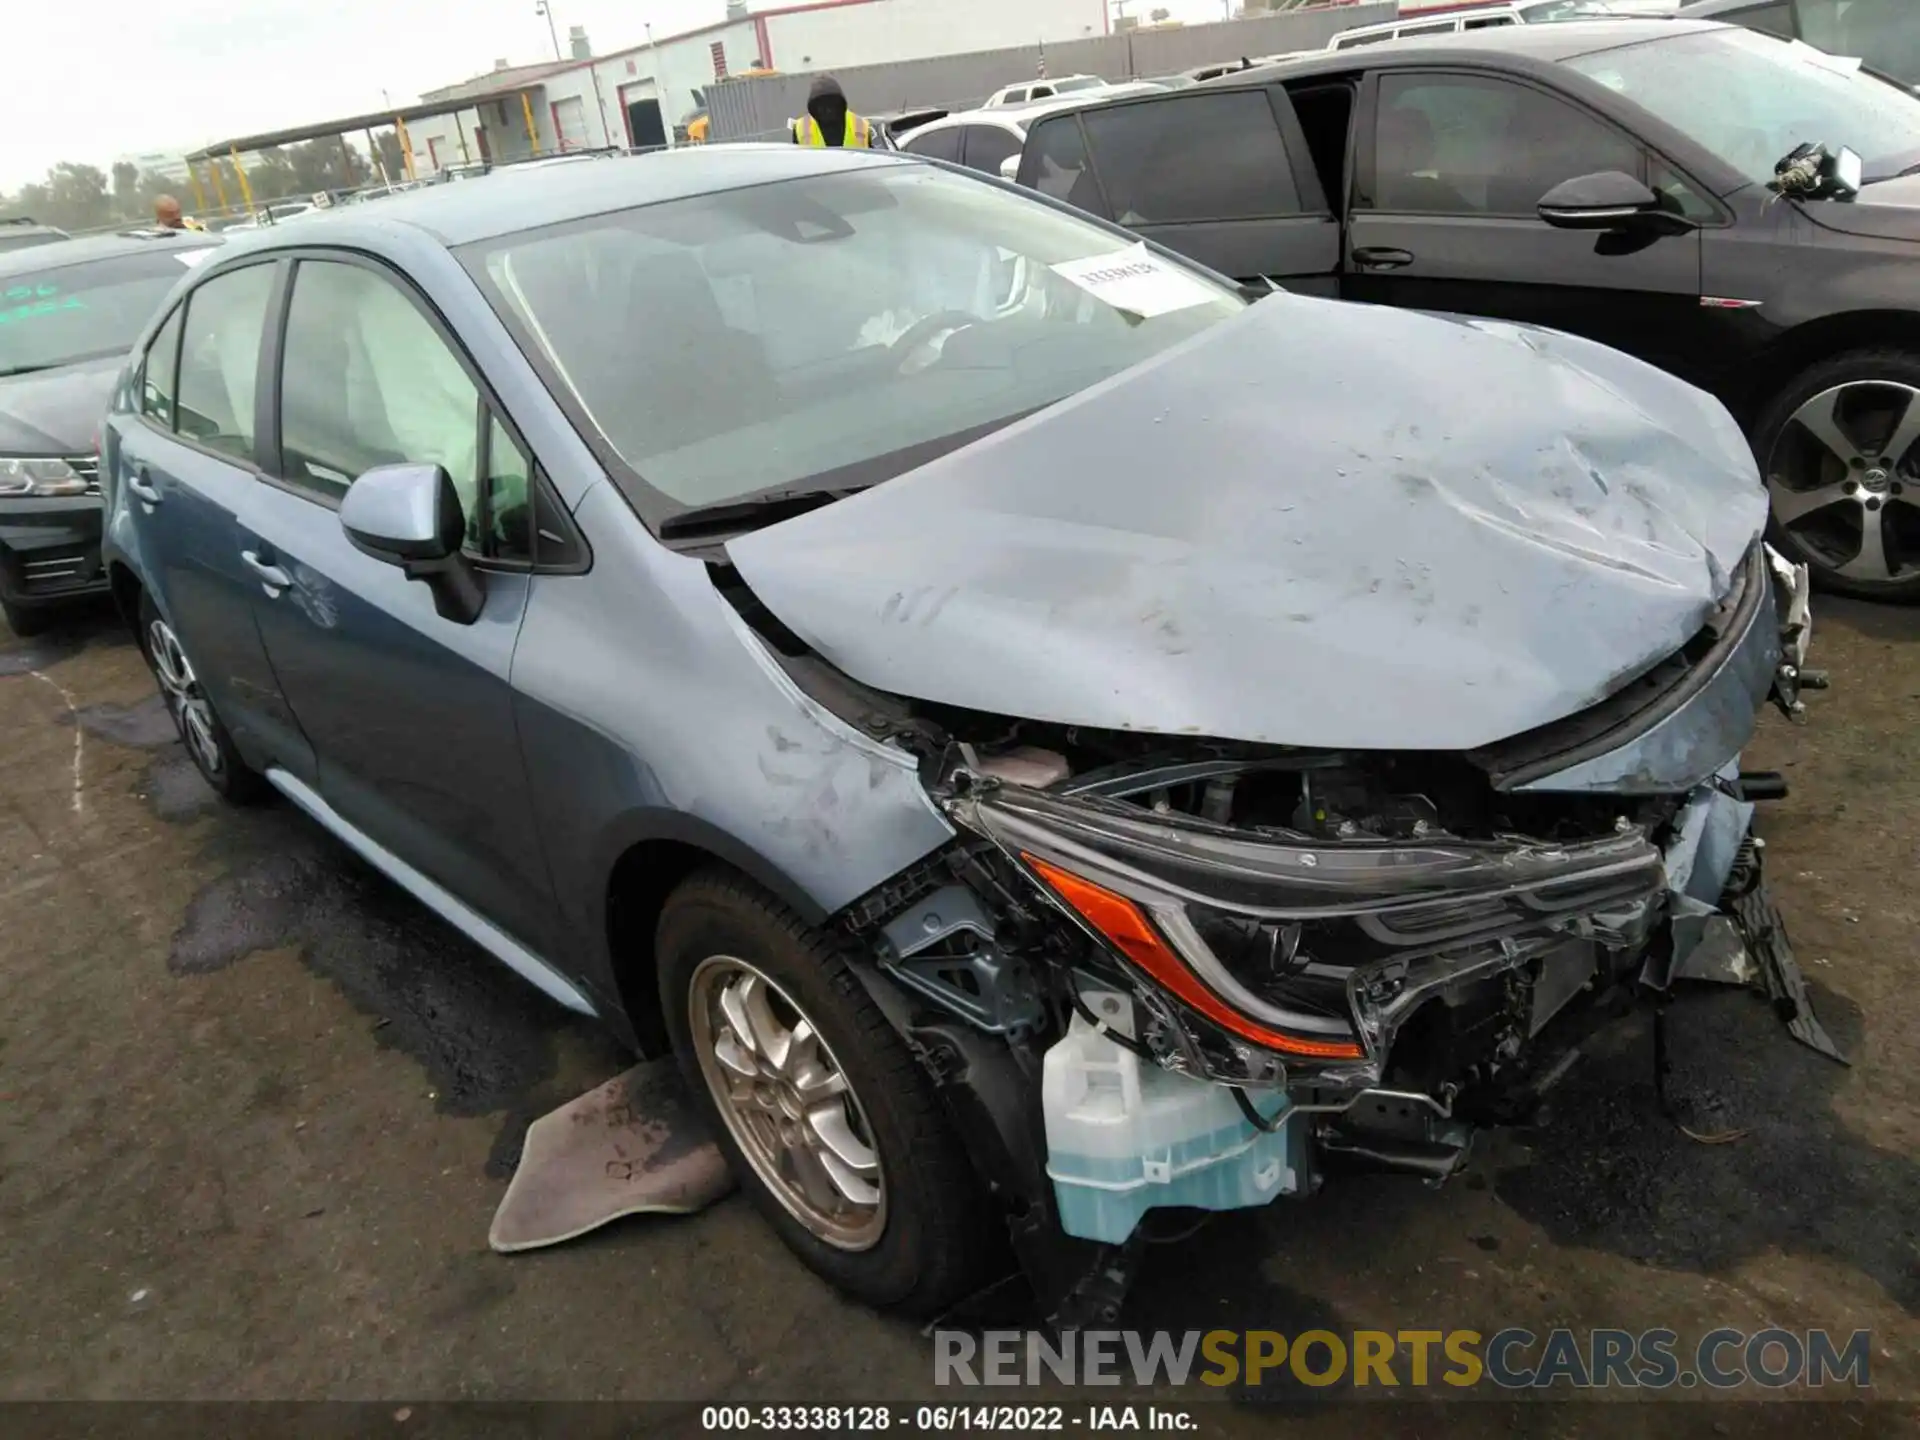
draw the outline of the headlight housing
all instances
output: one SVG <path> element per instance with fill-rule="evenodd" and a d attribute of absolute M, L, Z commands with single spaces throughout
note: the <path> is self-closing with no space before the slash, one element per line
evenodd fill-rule
<path fill-rule="evenodd" d="M 88 492 L 88 481 L 67 460 L 53 457 L 0 457 L 0 498 L 80 496 Z"/>
<path fill-rule="evenodd" d="M 1326 840 L 1281 830 L 1245 830 L 1086 796 L 1057 796 L 1012 785 L 962 796 L 947 808 L 958 824 L 991 840 L 1089 935 L 1190 1016 L 1293 1067 L 1315 1068 L 1381 1061 L 1402 1003 L 1442 978 L 1521 963 L 1538 946 L 1589 933 L 1657 894 L 1665 882 L 1659 854 L 1638 827 L 1569 845 L 1512 838 L 1474 840 L 1439 834 L 1412 840 Z"/>

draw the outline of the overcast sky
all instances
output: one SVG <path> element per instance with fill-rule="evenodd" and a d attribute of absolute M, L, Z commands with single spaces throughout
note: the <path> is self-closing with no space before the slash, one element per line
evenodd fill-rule
<path fill-rule="evenodd" d="M 118 154 L 195 149 L 209 141 L 382 108 L 384 89 L 396 104 L 490 69 L 497 57 L 528 64 L 553 55 L 546 25 L 531 0 L 57 0 L 5 0 L 5 46 L 10 60 L 0 131 L 0 191 L 39 179 L 54 162 L 76 159 L 106 168 Z M 648 22 L 660 38 L 723 18 L 725 0 L 552 0 L 562 49 L 570 24 L 584 25 L 597 54 L 643 43 Z M 1163 3 L 1184 19 L 1220 18 L 1221 0 L 1131 0 L 1130 14 Z M 956 48 L 964 48 L 965 0 L 954 0 Z"/>

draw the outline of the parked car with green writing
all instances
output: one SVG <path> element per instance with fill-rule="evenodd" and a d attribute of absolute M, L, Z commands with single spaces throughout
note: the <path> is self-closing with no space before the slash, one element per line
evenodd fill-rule
<path fill-rule="evenodd" d="M 96 438 L 124 355 L 185 269 L 219 241 L 202 233 L 144 232 L 68 240 L 0 254 L 0 607 L 16 634 L 38 629 L 56 608 L 106 588 L 99 559 L 101 505 Z"/>

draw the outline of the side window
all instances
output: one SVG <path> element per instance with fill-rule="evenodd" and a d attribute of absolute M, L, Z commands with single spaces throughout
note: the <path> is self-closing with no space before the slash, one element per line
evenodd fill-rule
<path fill-rule="evenodd" d="M 949 127 L 936 130 L 918 132 L 908 139 L 904 148 L 914 154 L 949 161 L 957 161 L 959 157 L 961 134 L 960 127 Z"/>
<path fill-rule="evenodd" d="M 480 395 L 462 366 L 425 317 L 392 281 L 363 266 L 325 261 L 302 261 L 296 271 L 287 321 L 281 377 L 281 446 L 284 479 L 336 501 L 359 474 L 378 465 L 408 462 L 440 465 L 453 479 L 471 528 L 477 524 Z"/>
<path fill-rule="evenodd" d="M 1044 85 L 1035 85 L 1028 93 L 1027 98 L 1034 100 L 1053 97 L 1056 92 L 1052 86 Z"/>
<path fill-rule="evenodd" d="M 1019 175 L 1020 182 L 1048 196 L 1094 214 L 1109 217 L 1090 169 L 1078 115 L 1069 115 L 1041 122 L 1030 132 Z"/>
<path fill-rule="evenodd" d="M 1649 158 L 1648 186 L 1659 196 L 1665 209 L 1694 221 L 1703 223 L 1715 220 L 1719 213 L 1713 205 L 1662 160 Z"/>
<path fill-rule="evenodd" d="M 486 472 L 484 516 L 471 510 L 468 514 L 468 547 L 490 558 L 531 563 L 535 555 L 535 490 L 530 462 L 498 419 L 490 417 L 488 427 L 488 462 Z"/>
<path fill-rule="evenodd" d="M 1087 113 L 1082 117 L 1092 146 L 1094 163 L 1116 221 L 1124 225 L 1245 219 L 1299 213 L 1302 205 L 1270 100 L 1264 89 L 1187 95 Z"/>
<path fill-rule="evenodd" d="M 1509 25 L 1516 23 L 1516 16 L 1500 14 L 1476 19 L 1468 19 L 1464 21 L 1463 29 L 1470 31 Z"/>
<path fill-rule="evenodd" d="M 1021 151 L 1021 142 L 1015 134 L 997 126 L 985 125 L 964 126 L 965 140 L 964 164 L 980 172 L 998 176 L 1002 162 Z"/>
<path fill-rule="evenodd" d="M 173 423 L 183 307 L 176 307 L 157 333 L 149 346 L 143 361 L 140 412 L 162 427 L 171 430 Z"/>
<path fill-rule="evenodd" d="M 1436 34 L 1453 33 L 1459 28 L 1456 22 L 1450 20 L 1403 27 L 1394 32 L 1394 38 L 1408 38 Z"/>
<path fill-rule="evenodd" d="M 254 406 L 260 346 L 276 269 L 273 264 L 255 264 L 211 278 L 188 296 L 178 363 L 175 402 L 175 427 L 178 433 L 213 448 L 250 460 L 254 449 Z"/>
<path fill-rule="evenodd" d="M 1776 3 L 1762 4 L 1720 13 L 1708 18 L 1736 24 L 1791 40 L 1794 34 L 1791 6 L 1786 0 Z M 1833 13 L 1835 6 L 1829 0 L 1824 4 L 1804 4 L 1803 16 L 1809 42 L 1836 54 L 1859 54 L 1828 42 L 1835 37 L 1816 34 L 1824 28 L 1814 17 L 1817 12 Z"/>
<path fill-rule="evenodd" d="M 1878 70 L 1911 84 L 1920 81 L 1920 30 L 1911 0 L 1796 0 L 1801 39 L 1836 56 L 1861 57 Z M 1763 14 L 1744 13 L 1719 17 L 1778 34 L 1791 34 L 1790 17 L 1773 13 L 1781 7 L 1771 7 Z"/>
<path fill-rule="evenodd" d="M 1564 179 L 1614 169 L 1638 176 L 1643 171 L 1638 145 L 1563 101 L 1526 86 L 1501 80 L 1453 76 L 1387 74 L 1380 79 L 1375 138 L 1375 173 L 1371 208 L 1383 211 L 1469 215 L 1532 216 L 1540 197 Z"/>
<path fill-rule="evenodd" d="M 281 378 L 281 444 L 284 479 L 336 500 L 356 476 L 377 465 L 404 462 L 440 465 L 454 482 L 466 521 L 468 550 L 485 558 L 531 563 L 535 552 L 537 489 L 530 460 L 498 418 L 485 409 L 480 393 L 453 351 L 396 283 L 365 267 L 328 261 L 302 261 L 297 269 L 288 316 Z M 478 449 L 484 424 L 485 456 Z"/>

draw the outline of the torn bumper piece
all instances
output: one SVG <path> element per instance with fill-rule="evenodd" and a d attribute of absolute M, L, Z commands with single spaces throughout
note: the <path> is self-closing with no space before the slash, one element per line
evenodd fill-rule
<path fill-rule="evenodd" d="M 1671 943 L 1665 952 L 1650 956 L 1640 976 L 1648 987 L 1663 992 L 1680 980 L 1751 986 L 1765 993 L 1795 1039 L 1842 1064 L 1848 1063 L 1816 1017 L 1781 916 L 1767 892 L 1764 877 L 1764 843 L 1749 833 L 1753 806 L 1727 793 L 1736 777 L 1732 765 L 1719 777 L 1724 787 L 1702 787 L 1691 796 L 1677 820 L 1674 838 L 1667 851 Z"/>

